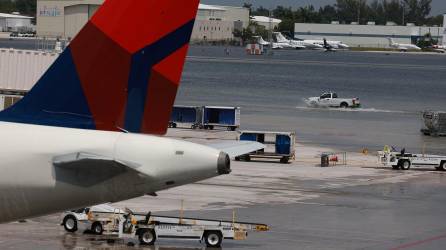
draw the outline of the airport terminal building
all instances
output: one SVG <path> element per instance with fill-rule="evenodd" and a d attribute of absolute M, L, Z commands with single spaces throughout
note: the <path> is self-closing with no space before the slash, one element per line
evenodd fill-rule
<path fill-rule="evenodd" d="M 66 39 L 74 37 L 98 9 L 105 0 L 37 0 L 37 35 L 41 37 L 58 37 Z M 249 25 L 249 9 L 240 7 L 208 5 L 200 4 L 195 26 L 193 31 L 192 38 L 193 41 L 210 41 L 233 40 L 233 30 L 245 28 Z"/>
<path fill-rule="evenodd" d="M 335 22 L 331 24 L 322 24 L 300 23 L 295 23 L 295 38 L 304 39 L 315 39 L 319 40 L 324 38 L 331 40 L 341 41 L 353 47 L 374 47 L 383 48 L 389 45 L 388 38 L 393 38 L 396 43 L 416 43 L 417 39 L 423 38 L 425 34 L 430 33 L 434 39 L 443 40 L 443 35 L 445 31 L 442 27 L 438 27 L 416 26 L 412 24 L 408 24 L 407 26 L 399 26 L 389 23 L 386 25 L 375 25 L 372 21 L 366 25 L 348 24 L 340 24 Z"/>

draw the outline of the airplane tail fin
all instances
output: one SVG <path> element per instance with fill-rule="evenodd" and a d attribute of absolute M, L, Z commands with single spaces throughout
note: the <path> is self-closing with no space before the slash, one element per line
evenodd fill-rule
<path fill-rule="evenodd" d="M 151 0 L 106 0 L 103 5 L 25 97 L 15 105 L 0 113 L 0 121 L 63 127 L 112 131 L 125 131 L 149 134 L 165 134 L 179 84 L 198 7 L 199 0 L 178 1 L 174 0 L 155 1 Z"/>
<path fill-rule="evenodd" d="M 389 45 L 392 46 L 396 43 L 394 41 L 393 38 L 388 38 L 389 42 Z"/>

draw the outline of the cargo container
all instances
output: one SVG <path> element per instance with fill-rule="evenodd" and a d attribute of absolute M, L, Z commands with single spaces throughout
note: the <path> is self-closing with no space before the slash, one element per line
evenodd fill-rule
<path fill-rule="evenodd" d="M 9 49 L 0 49 L 0 93 L 23 93 L 29 91 L 54 61 L 55 61 L 59 54 L 55 53 L 50 53 L 38 51 L 19 50 Z"/>
<path fill-rule="evenodd" d="M 426 127 L 421 130 L 423 134 L 427 135 L 436 136 L 446 136 L 446 112 L 442 111 L 426 111 L 423 113 L 423 117 L 425 126 Z"/>
<path fill-rule="evenodd" d="M 279 159 L 281 163 L 287 164 L 291 160 L 295 160 L 295 141 L 296 137 L 294 132 L 276 132 L 254 131 L 240 131 L 239 141 L 255 141 L 266 145 L 265 149 L 254 152 L 250 154 L 235 158 L 238 160 L 250 161 L 252 158 L 269 159 Z"/>
<path fill-rule="evenodd" d="M 181 127 L 185 127 L 194 129 L 202 127 L 201 126 L 202 117 L 203 111 L 203 107 L 189 106 L 174 106 L 172 111 L 171 118 L 169 123 L 169 127 L 174 128 Z"/>
<path fill-rule="evenodd" d="M 213 129 L 216 127 L 225 127 L 229 130 L 235 131 L 236 129 L 240 127 L 240 107 L 228 107 L 208 106 L 204 106 L 203 109 L 202 126 L 206 129 Z"/>

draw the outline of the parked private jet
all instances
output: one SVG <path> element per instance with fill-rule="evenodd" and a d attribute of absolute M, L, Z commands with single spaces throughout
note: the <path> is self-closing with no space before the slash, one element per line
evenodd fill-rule
<path fill-rule="evenodd" d="M 256 42 L 257 43 L 264 46 L 268 47 L 272 44 L 264 40 L 262 36 L 253 36 L 253 38 Z M 284 48 L 277 43 L 273 42 L 272 45 L 272 49 L 282 49 Z"/>
<path fill-rule="evenodd" d="M 389 46 L 392 48 L 396 49 L 402 52 L 407 52 L 409 50 L 421 50 L 421 48 L 413 44 L 405 44 L 395 43 L 393 39 L 392 38 L 388 38 L 389 42 Z"/>
<path fill-rule="evenodd" d="M 273 32 L 273 37 L 276 42 L 278 46 L 280 46 L 284 48 L 293 49 L 306 49 L 307 47 L 304 42 L 300 41 L 296 41 L 287 39 L 282 33 L 278 32 Z"/>
<path fill-rule="evenodd" d="M 10 108 L 0 113 L 0 135 L 3 145 L 0 151 L 0 223 L 33 217 L 109 202 L 115 202 L 128 199 L 217 176 L 230 173 L 230 157 L 255 151 L 256 144 L 225 144 L 212 147 L 155 136 L 166 132 L 170 115 L 179 84 L 191 34 L 200 0 L 179 1 L 175 0 L 152 1 L 130 0 L 106 0 L 103 5 L 25 97 Z"/>
<path fill-rule="evenodd" d="M 325 46 L 325 42 L 326 43 L 331 47 L 334 49 L 349 49 L 350 47 L 350 46 L 340 41 L 336 41 L 326 40 L 325 38 L 321 40 L 302 40 L 306 43 L 320 46 L 320 48 L 326 48 Z"/>

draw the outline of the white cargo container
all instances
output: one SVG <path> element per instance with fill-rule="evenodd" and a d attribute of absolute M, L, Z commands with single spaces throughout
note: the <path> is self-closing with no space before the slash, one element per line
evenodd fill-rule
<path fill-rule="evenodd" d="M 0 49 L 0 91 L 3 92 L 22 92 L 21 93 L 29 91 L 45 72 L 60 54 L 37 51 L 5 49 Z"/>

